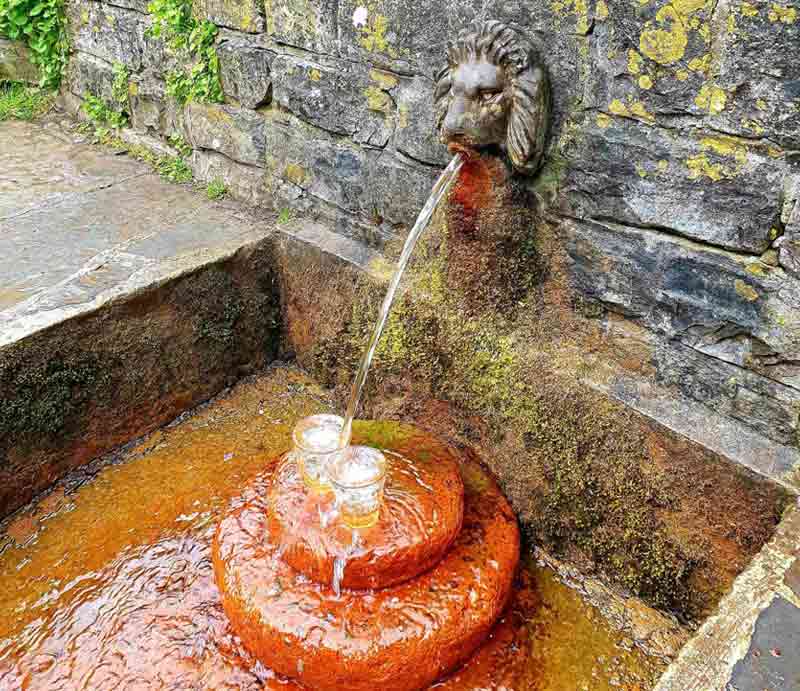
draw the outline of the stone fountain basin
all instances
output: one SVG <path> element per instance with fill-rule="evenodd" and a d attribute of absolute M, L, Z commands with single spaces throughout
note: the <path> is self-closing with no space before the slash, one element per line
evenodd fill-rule
<path fill-rule="evenodd" d="M 328 384 L 338 383 L 339 363 L 317 357 L 326 328 L 348 310 L 348 286 L 369 275 L 380 286 L 384 264 L 381 253 L 311 222 L 280 225 L 244 214 L 234 221 L 230 210 L 202 206 L 202 215 L 208 222 L 199 236 L 197 224 L 171 226 L 172 234 L 132 236 L 122 251 L 113 237 L 97 265 L 52 276 L 52 283 L 31 303 L 14 296 L 0 314 L 0 368 L 5 431 L 0 440 L 0 514 L 13 512 L 70 472 L 159 427 L 279 357 L 293 356 Z M 684 424 L 671 406 L 645 396 L 612 372 L 610 363 L 604 377 L 586 383 L 632 405 L 624 411 L 631 429 L 643 430 L 656 458 L 671 472 L 673 505 L 678 507 L 676 526 L 708 537 L 710 569 L 692 584 L 702 604 L 694 623 L 701 623 L 748 565 L 756 567 L 774 553 L 763 549 L 789 500 L 792 483 L 790 449 L 772 447 L 718 425 Z M 477 444 L 521 518 L 524 531 L 534 527 L 527 501 L 538 487 L 528 475 L 523 452 L 515 464 Z M 482 443 L 481 421 L 470 420 L 467 430 L 457 428 L 458 414 L 440 416 L 441 402 L 413 400 L 397 411 L 386 398 L 383 410 L 414 420 L 446 436 L 466 436 Z M 767 580 L 753 618 L 767 607 L 794 558 L 784 557 Z M 117 209 L 138 199 L 123 181 L 137 166 L 122 161 L 111 194 Z M 190 191 L 172 190 L 166 198 L 163 187 L 152 181 L 152 196 L 165 199 L 169 208 L 195 208 L 197 201 Z M 707 409 L 680 407 L 696 420 L 712 420 Z M 636 627 L 623 616 L 622 628 L 632 634 Z M 743 464 L 758 469 L 762 478 L 745 471 Z M 729 526 L 748 528 L 740 538 Z M 783 545 L 779 553 L 789 555 L 796 547 Z M 653 417 L 678 430 L 678 434 L 653 421 Z M 726 620 L 708 620 L 724 631 Z M 729 614 L 735 619 L 742 596 Z M 28 208 L 25 216 L 33 219 L 38 211 Z M 122 521 L 115 528 L 124 533 L 128 526 Z M 715 497 L 712 508 L 702 495 Z"/>
<path fill-rule="evenodd" d="M 475 461 L 464 460 L 451 469 L 453 451 L 412 428 L 398 426 L 382 440 L 387 450 L 406 449 L 403 455 L 415 463 L 420 473 L 428 476 L 438 463 L 464 479 L 464 524 L 445 554 L 425 571 L 404 582 L 375 590 L 344 589 L 340 594 L 314 580 L 297 578 L 297 573 L 280 554 L 281 543 L 272 539 L 268 527 L 274 504 L 270 502 L 275 485 L 282 480 L 280 470 L 254 478 L 220 525 L 211 550 L 225 614 L 248 649 L 269 667 L 318 691 L 369 691 L 377 687 L 392 691 L 411 691 L 424 688 L 465 662 L 486 638 L 508 603 L 519 558 L 519 534 L 515 516 L 497 486 Z M 376 443 L 370 423 L 362 425 L 354 440 L 358 444 Z M 387 495 L 399 487 L 389 456 L 390 472 L 387 482 Z M 367 544 L 382 536 L 371 536 L 367 529 L 362 538 Z M 386 520 L 387 505 L 378 524 Z M 418 497 L 430 492 L 421 488 Z"/>
<path fill-rule="evenodd" d="M 276 594 L 290 618 L 279 618 L 284 635 L 305 637 L 307 656 L 287 658 L 285 671 L 322 675 L 321 689 L 334 682 L 323 666 L 333 658 L 321 629 L 308 626 L 323 607 L 325 630 L 343 638 L 341 652 L 363 666 L 376 644 L 389 646 L 393 637 L 417 649 L 416 668 L 396 669 L 386 661 L 386 687 L 419 682 L 463 657 L 471 646 L 483 643 L 473 659 L 433 688 L 455 691 L 561 689 L 585 682 L 602 691 L 611 691 L 620 683 L 650 689 L 665 662 L 642 654 L 632 639 L 545 568 L 536 567 L 528 557 L 516 577 L 508 606 L 502 613 L 518 552 L 516 522 L 489 475 L 472 459 L 460 468 L 470 501 L 463 534 L 443 570 L 434 569 L 419 580 L 382 591 L 343 592 L 342 600 L 284 566 L 277 576 L 298 601 L 281 601 L 268 565 L 258 560 L 264 553 L 264 512 L 247 510 L 258 507 L 281 451 L 289 446 L 294 420 L 330 409 L 324 391 L 300 371 L 278 368 L 246 381 L 169 427 L 146 437 L 92 467 L 71 474 L 60 485 L 3 526 L 0 567 L 0 689 L 67 690 L 88 683 L 89 688 L 194 688 L 257 691 L 298 688 L 257 662 L 251 649 L 234 633 L 215 582 L 213 537 L 220 529 L 250 532 L 251 544 L 241 545 L 251 584 L 257 584 L 246 610 Z M 414 439 L 414 427 L 357 423 L 354 432 L 364 442 L 381 445 L 398 438 Z M 433 608 L 391 612 L 397 589 L 420 593 L 435 585 L 441 593 Z M 438 650 L 427 637 L 416 637 L 428 616 L 447 618 L 451 638 Z M 629 611 L 661 633 L 670 633 L 670 621 L 641 607 Z M 489 565 L 488 582 L 476 583 L 475 560 L 495 557 L 498 570 Z M 368 613 L 377 607 L 386 611 L 380 630 Z M 379 678 L 382 670 L 362 667 L 362 674 Z M 499 624 L 488 632 L 486 623 L 501 612 Z M 477 599 L 462 587 L 473 583 Z M 246 488 L 256 492 L 250 504 Z"/>

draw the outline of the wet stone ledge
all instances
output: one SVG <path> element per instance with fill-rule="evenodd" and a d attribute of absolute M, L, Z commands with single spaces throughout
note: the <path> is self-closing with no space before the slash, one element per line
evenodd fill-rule
<path fill-rule="evenodd" d="M 87 144 L 54 121 L 47 126 L 5 122 L 0 130 L 0 166 L 16 171 L 16 185 L 0 202 L 0 270 L 5 279 L 0 306 L 0 512 L 4 515 L 28 501 L 66 472 L 168 421 L 246 375 L 267 366 L 277 352 L 279 315 L 274 262 L 269 242 L 273 226 L 250 216 L 244 209 L 209 202 L 190 189 L 166 184 L 145 165 Z M 49 194 L 42 194 L 41 167 L 46 167 Z"/>

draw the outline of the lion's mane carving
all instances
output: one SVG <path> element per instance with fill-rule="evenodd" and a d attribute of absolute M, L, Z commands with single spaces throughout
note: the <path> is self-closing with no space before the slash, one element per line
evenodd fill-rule
<path fill-rule="evenodd" d="M 544 152 L 550 108 L 549 84 L 544 68 L 534 47 L 515 29 L 498 21 L 488 21 L 473 26 L 462 32 L 448 53 L 448 63 L 438 75 L 435 96 L 437 128 L 446 144 L 451 144 L 460 140 L 468 146 L 478 140 L 478 148 L 488 145 L 498 145 L 506 152 L 515 170 L 530 176 L 539 169 Z M 505 78 L 501 89 L 492 103 L 492 94 L 471 94 L 469 88 L 474 90 L 475 76 L 482 62 L 501 68 Z"/>

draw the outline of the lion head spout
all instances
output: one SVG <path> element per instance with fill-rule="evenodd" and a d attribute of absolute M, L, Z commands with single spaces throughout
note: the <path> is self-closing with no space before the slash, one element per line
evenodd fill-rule
<path fill-rule="evenodd" d="M 463 31 L 449 52 L 447 66 L 438 74 L 435 94 L 437 127 L 444 142 L 453 149 L 464 148 L 479 150 L 497 146 L 506 152 L 515 170 L 531 176 L 540 166 L 545 144 L 550 106 L 549 86 L 544 68 L 533 46 L 516 29 L 497 21 L 487 21 Z"/>

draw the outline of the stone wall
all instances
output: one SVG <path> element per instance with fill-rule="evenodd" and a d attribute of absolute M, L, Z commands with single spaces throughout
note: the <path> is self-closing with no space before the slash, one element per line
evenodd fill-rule
<path fill-rule="evenodd" d="M 36 84 L 39 80 L 38 68 L 31 62 L 29 50 L 25 44 L 19 41 L 12 41 L 0 36 L 0 81 L 10 81 Z"/>
<path fill-rule="evenodd" d="M 432 132 L 432 82 L 450 39 L 473 18 L 495 18 L 519 24 L 538 40 L 553 86 L 554 114 L 547 164 L 534 184 L 568 254 L 567 270 L 586 317 L 598 320 L 621 351 L 638 355 L 621 359 L 609 388 L 617 396 L 641 403 L 640 383 L 678 399 L 694 400 L 708 415 L 786 452 L 787 465 L 767 473 L 786 481 L 796 458 L 800 396 L 800 99 L 800 2 L 752 0 L 555 0 L 548 2 L 449 0 L 195 0 L 195 12 L 220 27 L 217 46 L 225 104 L 177 104 L 166 95 L 165 78 L 176 62 L 162 42 L 148 35 L 147 0 L 68 1 L 72 53 L 64 99 L 74 107 L 89 93 L 111 99 L 114 63 L 124 63 L 130 74 L 131 127 L 155 137 L 183 136 L 193 147 L 192 165 L 199 179 L 223 178 L 236 196 L 259 205 L 318 214 L 339 232 L 379 244 L 411 224 L 448 154 Z"/>

